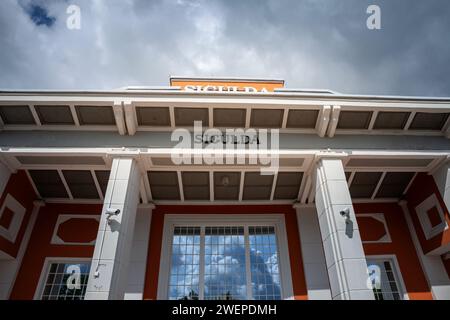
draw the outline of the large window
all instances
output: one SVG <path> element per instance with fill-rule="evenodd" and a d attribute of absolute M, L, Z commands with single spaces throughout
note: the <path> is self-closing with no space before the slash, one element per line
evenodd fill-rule
<path fill-rule="evenodd" d="M 41 284 L 41 291 L 40 298 L 43 300 L 84 300 L 90 268 L 90 262 L 70 261 L 50 261 L 46 263 L 43 276 L 44 278 Z"/>
<path fill-rule="evenodd" d="M 170 264 L 167 276 L 165 298 L 176 300 L 190 299 L 229 300 L 254 299 L 259 300 L 288 298 L 290 283 L 284 285 L 281 273 L 282 267 L 288 268 L 288 257 L 284 259 L 281 267 L 280 244 L 285 245 L 284 237 L 280 237 L 276 224 L 252 222 L 240 223 L 226 223 L 218 222 L 182 224 L 174 223 L 168 229 L 169 235 L 166 250 L 167 259 Z M 286 270 L 285 278 L 289 275 Z"/>
<path fill-rule="evenodd" d="M 376 300 L 403 300 L 403 295 L 400 283 L 400 279 L 395 267 L 394 261 L 392 259 L 378 258 L 368 258 L 367 261 L 368 269 L 370 278 L 372 283 L 372 287 Z"/>

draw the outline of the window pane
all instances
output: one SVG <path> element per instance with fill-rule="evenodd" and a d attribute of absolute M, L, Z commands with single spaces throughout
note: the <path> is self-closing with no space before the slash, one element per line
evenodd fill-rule
<path fill-rule="evenodd" d="M 200 227 L 175 227 L 172 246 L 172 253 L 170 277 L 169 290 L 169 300 L 198 300 L 199 290 L 199 286 L 200 262 L 199 258 L 200 254 Z"/>
<path fill-rule="evenodd" d="M 246 299 L 247 295 L 245 261 L 245 252 L 244 227 L 205 227 L 205 289 L 204 291 L 205 299 L 214 300 L 229 300 Z"/>
<path fill-rule="evenodd" d="M 262 226 L 260 227 L 257 226 L 253 227 L 249 227 L 250 257 L 251 273 L 252 293 L 254 300 L 260 300 L 281 299 L 281 289 L 280 278 L 276 237 L 274 227 Z"/>
<path fill-rule="evenodd" d="M 83 300 L 85 295 L 90 268 L 90 262 L 86 262 L 84 263 L 52 263 L 49 268 L 41 298 L 44 300 Z"/>
<path fill-rule="evenodd" d="M 269 299 L 281 299 L 281 289 L 278 258 L 278 252 L 275 228 L 270 226 L 253 227 L 235 226 L 225 226 L 185 227 L 174 227 L 172 242 L 171 266 L 168 284 L 168 299 L 184 299 L 229 300 L 256 299 L 260 300 Z M 251 285 L 250 289 L 247 284 Z"/>
<path fill-rule="evenodd" d="M 399 291 L 391 261 L 387 260 L 367 260 L 370 278 L 372 282 L 374 294 L 376 300 L 401 300 L 401 296 Z"/>

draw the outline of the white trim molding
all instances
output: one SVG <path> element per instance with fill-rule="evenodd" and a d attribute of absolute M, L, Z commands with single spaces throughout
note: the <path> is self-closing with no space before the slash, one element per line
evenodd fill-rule
<path fill-rule="evenodd" d="M 414 226 L 409 210 L 407 206 L 407 202 L 403 200 L 399 202 L 400 207 L 401 207 L 410 233 L 423 271 L 434 299 L 439 300 L 450 300 L 450 280 L 442 260 L 440 256 L 436 255 L 425 255 L 423 251 Z"/>
<path fill-rule="evenodd" d="M 51 240 L 51 244 L 62 245 L 95 245 L 96 239 L 91 240 L 93 241 L 87 242 L 67 242 L 63 240 L 58 236 L 59 226 L 65 222 L 70 220 L 73 219 L 88 219 L 97 221 L 99 224 L 100 220 L 100 216 L 98 215 L 68 214 L 60 214 L 57 219 L 53 232 Z M 96 235 L 97 235 L 97 230 L 95 231 Z"/>
<path fill-rule="evenodd" d="M 391 237 L 386 220 L 384 213 L 379 212 L 381 213 L 357 213 L 355 214 L 357 218 L 360 217 L 368 217 L 380 222 L 384 225 L 385 235 L 380 238 L 381 239 L 368 241 L 366 240 L 362 240 L 362 243 L 391 243 L 392 241 Z"/>
<path fill-rule="evenodd" d="M 23 219 L 25 215 L 26 211 L 25 207 L 19 202 L 10 194 L 8 193 L 0 210 L 0 218 L 4 213 L 6 208 L 13 212 L 13 216 L 8 228 L 3 227 L 5 226 L 0 226 L 0 236 L 2 236 L 9 241 L 13 243 L 15 242 L 19 231 L 22 224 Z"/>
<path fill-rule="evenodd" d="M 434 193 L 428 197 L 415 208 L 421 227 L 427 240 L 443 232 L 448 229 L 448 225 L 446 221 L 444 212 L 442 207 L 436 195 Z M 440 218 L 440 223 L 434 226 L 432 224 L 428 215 L 428 210 L 436 208 Z"/>

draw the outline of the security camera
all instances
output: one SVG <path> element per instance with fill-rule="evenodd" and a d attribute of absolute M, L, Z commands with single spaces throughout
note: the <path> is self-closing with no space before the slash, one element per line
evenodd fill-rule
<path fill-rule="evenodd" d="M 345 210 L 340 211 L 340 215 L 345 218 L 349 218 L 350 216 L 350 209 L 348 208 L 343 209 Z"/>
<path fill-rule="evenodd" d="M 105 213 L 109 216 L 116 215 L 120 214 L 120 209 L 107 208 Z"/>

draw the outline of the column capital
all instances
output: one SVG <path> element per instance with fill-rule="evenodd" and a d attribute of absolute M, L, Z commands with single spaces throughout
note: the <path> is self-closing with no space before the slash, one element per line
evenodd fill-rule
<path fill-rule="evenodd" d="M 4 168 L 8 170 L 11 174 L 15 174 L 19 168 L 17 164 L 12 161 L 11 157 L 5 154 L 1 154 L 0 157 L 0 164 L 2 164 Z"/>
<path fill-rule="evenodd" d="M 302 208 L 311 208 L 316 206 L 312 203 L 306 203 L 296 202 L 291 206 L 295 209 Z"/>
<path fill-rule="evenodd" d="M 45 202 L 44 200 L 37 200 L 33 201 L 33 206 L 36 207 L 44 207 L 46 203 Z"/>
<path fill-rule="evenodd" d="M 118 149 L 113 149 L 106 154 L 105 161 L 106 162 L 108 166 L 112 167 L 114 159 L 115 160 L 124 159 L 128 159 L 135 160 L 142 175 L 146 172 L 143 169 L 143 164 L 142 164 L 140 152 L 137 150 L 130 150 L 126 148 L 116 148 Z"/>
<path fill-rule="evenodd" d="M 138 207 L 139 208 L 150 209 L 152 210 L 156 208 L 154 207 L 156 207 L 154 203 L 147 203 L 143 204 L 139 204 Z"/>
<path fill-rule="evenodd" d="M 140 156 L 140 152 L 136 150 L 131 150 L 124 148 L 120 148 L 122 149 L 114 149 L 110 151 L 106 154 L 106 156 L 112 159 L 121 158 L 136 159 Z"/>
<path fill-rule="evenodd" d="M 315 154 L 314 159 L 314 160 L 316 163 L 324 159 L 332 159 L 341 160 L 347 157 L 348 157 L 348 153 L 344 152 L 335 151 L 329 150 L 325 150 L 327 151 L 321 151 Z"/>

